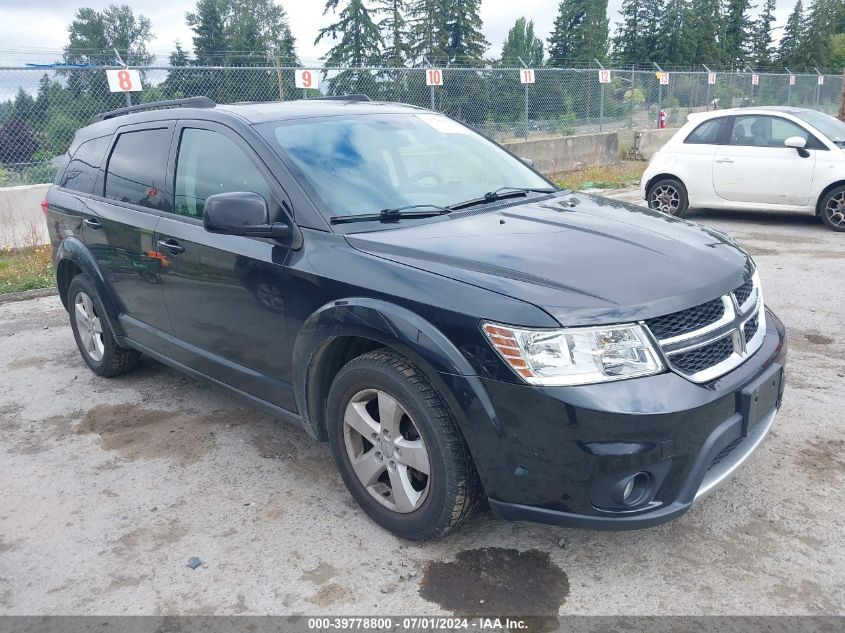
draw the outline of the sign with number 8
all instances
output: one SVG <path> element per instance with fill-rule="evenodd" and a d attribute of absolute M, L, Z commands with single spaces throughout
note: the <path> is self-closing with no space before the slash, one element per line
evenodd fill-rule
<path fill-rule="evenodd" d="M 125 69 L 106 70 L 110 92 L 136 92 L 142 90 L 142 84 L 139 70 L 123 68 Z"/>

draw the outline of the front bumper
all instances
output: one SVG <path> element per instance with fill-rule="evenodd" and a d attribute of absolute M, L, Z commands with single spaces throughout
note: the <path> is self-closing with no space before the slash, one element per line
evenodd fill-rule
<path fill-rule="evenodd" d="M 640 379 L 577 387 L 542 388 L 483 379 L 497 418 L 498 440 L 488 437 L 480 445 L 475 423 L 465 430 L 494 513 L 501 518 L 596 529 L 632 529 L 652 526 L 678 517 L 689 509 L 694 501 L 714 491 L 748 460 L 772 427 L 782 393 L 782 384 L 775 403 L 749 433 L 741 404 L 743 390 L 763 377 L 777 374 L 786 361 L 786 335 L 782 323 L 769 311 L 764 345 L 740 367 L 709 384 L 695 384 L 672 372 Z M 649 485 L 639 502 L 628 507 L 618 500 L 619 483 L 639 473 L 647 473 Z"/>

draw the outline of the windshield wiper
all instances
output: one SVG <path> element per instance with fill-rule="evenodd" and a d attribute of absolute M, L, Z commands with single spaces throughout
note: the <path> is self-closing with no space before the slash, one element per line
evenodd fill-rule
<path fill-rule="evenodd" d="M 457 210 L 510 198 L 525 196 L 529 193 L 553 193 L 560 190 L 552 188 L 543 188 L 517 187 L 505 186 L 484 194 L 480 197 L 457 203 L 449 206 L 449 209 Z"/>
<path fill-rule="evenodd" d="M 378 221 L 385 223 L 396 222 L 403 218 L 422 218 L 435 216 L 449 213 L 452 209 L 433 204 L 418 204 L 416 205 L 409 205 L 401 207 L 384 209 L 376 213 L 372 213 L 344 216 L 333 216 L 329 219 L 331 224 L 353 223 L 357 222 Z"/>

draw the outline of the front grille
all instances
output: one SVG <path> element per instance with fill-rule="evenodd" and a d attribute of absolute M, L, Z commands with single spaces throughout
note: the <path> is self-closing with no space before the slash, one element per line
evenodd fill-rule
<path fill-rule="evenodd" d="M 731 442 L 722 449 L 715 457 L 707 469 L 709 470 L 711 469 L 724 459 L 743 442 L 743 437 L 738 437 Z"/>
<path fill-rule="evenodd" d="M 750 279 L 744 284 L 738 288 L 734 291 L 734 295 L 736 298 L 738 305 L 743 306 L 750 296 L 753 290 L 753 279 Z"/>
<path fill-rule="evenodd" d="M 729 358 L 733 352 L 733 345 L 730 335 L 721 339 L 698 348 L 671 356 L 672 365 L 682 372 L 691 375 L 713 366 Z"/>
<path fill-rule="evenodd" d="M 724 304 L 721 297 L 700 305 L 667 315 L 650 319 L 645 322 L 657 339 L 666 339 L 685 334 L 700 329 L 717 321 L 724 315 Z"/>
<path fill-rule="evenodd" d="M 756 315 L 747 321 L 744 326 L 744 334 L 746 342 L 751 340 L 756 333 L 758 329 L 759 325 L 759 319 L 758 315 Z"/>

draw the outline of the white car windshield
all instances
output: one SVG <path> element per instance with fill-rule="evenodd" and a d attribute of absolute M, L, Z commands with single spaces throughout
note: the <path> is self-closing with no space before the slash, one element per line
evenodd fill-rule
<path fill-rule="evenodd" d="M 331 217 L 339 217 L 376 213 L 386 210 L 430 205 L 448 207 L 504 188 L 552 190 L 552 186 L 523 163 L 483 137 L 448 117 L 431 113 L 422 112 L 314 118 L 264 125 L 261 129 L 270 142 L 276 142 L 326 206 Z"/>
<path fill-rule="evenodd" d="M 810 110 L 795 113 L 795 116 L 803 120 L 811 125 L 833 142 L 840 145 L 845 144 L 845 124 L 837 119 L 831 116 L 821 112 Z"/>

